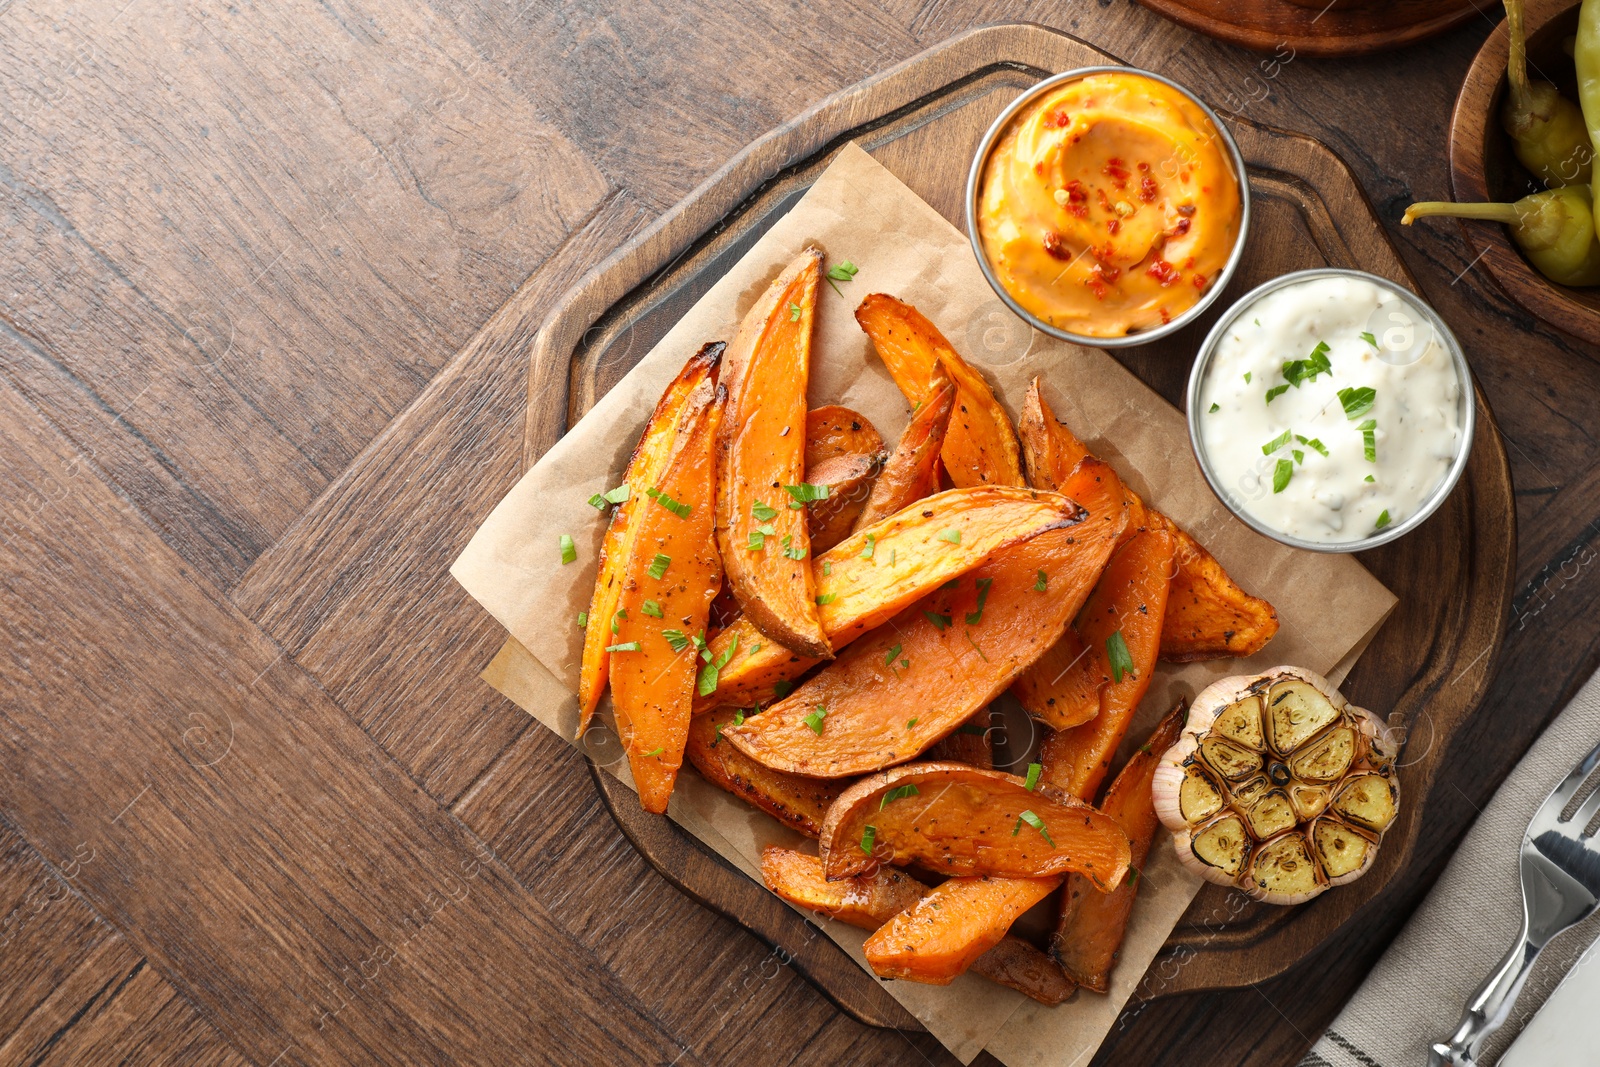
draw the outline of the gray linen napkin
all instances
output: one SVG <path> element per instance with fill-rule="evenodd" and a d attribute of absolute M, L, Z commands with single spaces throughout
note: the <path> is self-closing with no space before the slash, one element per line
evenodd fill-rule
<path fill-rule="evenodd" d="M 1299 1067 L 1424 1067 L 1432 1042 L 1447 1038 L 1455 1030 L 1463 1005 L 1516 938 L 1521 916 L 1517 853 L 1528 822 L 1553 787 L 1600 738 L 1600 676 L 1592 677 L 1525 755 L 1482 812 L 1432 890 L 1365 981 Z M 1600 933 L 1600 912 L 1554 939 L 1541 956 L 1506 1025 L 1489 1039 L 1479 1062 L 1492 1065 Z"/>

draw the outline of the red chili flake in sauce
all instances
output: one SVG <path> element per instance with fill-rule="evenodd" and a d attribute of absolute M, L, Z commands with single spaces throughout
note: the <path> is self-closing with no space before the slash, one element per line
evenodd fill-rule
<path fill-rule="evenodd" d="M 1068 114 L 1065 110 L 1061 110 L 1054 113 L 1050 118 L 1048 124 L 1058 128 L 1065 128 L 1070 125 L 1071 120 Z"/>
<path fill-rule="evenodd" d="M 1103 265 L 1109 263 L 1114 257 L 1115 251 L 1109 242 L 1105 246 L 1091 246 L 1088 251 L 1093 258 Z"/>
<path fill-rule="evenodd" d="M 1119 231 L 1120 227 L 1120 219 L 1116 218 L 1110 218 L 1106 224 L 1108 233 L 1114 237 Z"/>
<path fill-rule="evenodd" d="M 1192 204 L 1184 204 L 1177 207 L 1177 212 L 1182 216 L 1188 217 L 1193 216 L 1196 212 L 1196 206 Z"/>
<path fill-rule="evenodd" d="M 1114 210 L 1110 201 L 1104 189 L 1097 187 L 1095 191 L 1099 205 L 1104 210 L 1109 212 Z"/>
<path fill-rule="evenodd" d="M 1110 178 L 1121 189 L 1131 174 L 1123 160 L 1118 157 L 1111 157 L 1103 168 L 1103 173 Z"/>
<path fill-rule="evenodd" d="M 1164 306 L 1158 309 L 1163 325 L 1168 324 L 1171 320 L 1171 316 L 1167 309 Z"/>
<path fill-rule="evenodd" d="M 1193 283 L 1196 289 L 1202 289 L 1206 286 L 1207 280 L 1204 274 L 1196 272 L 1193 276 Z"/>
<path fill-rule="evenodd" d="M 1187 217 L 1181 217 L 1174 226 L 1173 232 L 1174 236 L 1181 236 L 1188 233 L 1191 227 L 1191 219 Z"/>
<path fill-rule="evenodd" d="M 1179 280 L 1181 276 L 1180 271 L 1171 264 L 1157 257 L 1151 264 L 1146 273 L 1164 287 L 1170 286 Z"/>
<path fill-rule="evenodd" d="M 1151 203 L 1156 200 L 1159 192 L 1158 185 L 1152 177 L 1146 175 L 1141 179 L 1140 190 L 1140 198 L 1147 203 Z"/>
<path fill-rule="evenodd" d="M 1065 185 L 1068 201 L 1065 207 L 1068 212 L 1077 218 L 1085 218 L 1087 214 L 1087 193 L 1079 180 L 1071 180 Z"/>
<path fill-rule="evenodd" d="M 1073 257 L 1062 235 L 1055 231 L 1046 231 L 1043 240 L 1043 246 L 1048 255 L 1059 260 L 1069 260 Z"/>
<path fill-rule="evenodd" d="M 1121 269 L 1116 267 L 1109 267 L 1100 263 L 1096 263 L 1085 278 L 1084 283 L 1098 300 L 1103 300 L 1109 291 L 1109 285 L 1115 283 L 1121 273 Z"/>
<path fill-rule="evenodd" d="M 1141 161 L 1137 165 L 1137 169 L 1142 173 L 1148 173 L 1150 169 L 1150 163 Z"/>

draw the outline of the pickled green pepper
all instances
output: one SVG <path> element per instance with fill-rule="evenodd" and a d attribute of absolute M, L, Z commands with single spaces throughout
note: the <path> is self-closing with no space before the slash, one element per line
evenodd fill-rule
<path fill-rule="evenodd" d="M 1573 55 L 1576 70 L 1582 115 L 1594 149 L 1600 152 L 1600 0 L 1582 0 Z"/>
<path fill-rule="evenodd" d="M 1596 235 L 1590 188 L 1586 185 L 1571 185 L 1537 193 L 1512 203 L 1478 203 L 1420 202 L 1408 206 L 1401 223 L 1408 226 L 1418 217 L 1445 216 L 1501 222 L 1508 227 L 1513 240 L 1539 272 L 1558 285 L 1587 286 L 1600 284 L 1600 241 Z M 1585 0 L 1586 5 L 1600 0 Z"/>
<path fill-rule="evenodd" d="M 1512 140 L 1516 159 L 1550 188 L 1591 182 L 1594 147 L 1580 107 L 1562 96 L 1552 83 L 1528 80 L 1525 39 L 1523 24 L 1523 0 L 1504 0 L 1510 41 L 1507 70 L 1509 90 L 1501 111 L 1502 127 Z"/>

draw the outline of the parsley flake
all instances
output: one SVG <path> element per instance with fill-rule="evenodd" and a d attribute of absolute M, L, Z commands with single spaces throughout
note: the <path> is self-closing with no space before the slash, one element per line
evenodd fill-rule
<path fill-rule="evenodd" d="M 1278 493 L 1288 486 L 1292 476 L 1294 464 L 1290 459 L 1279 459 L 1276 464 L 1273 479 L 1273 493 Z"/>
<path fill-rule="evenodd" d="M 1354 420 L 1367 413 L 1375 403 L 1375 391 L 1372 387 L 1346 388 L 1338 390 L 1337 394 L 1347 419 Z"/>
<path fill-rule="evenodd" d="M 1268 389 L 1265 396 L 1265 403 L 1270 405 L 1273 399 L 1289 390 L 1289 386 L 1285 384 L 1283 385 L 1275 386 Z"/>
<path fill-rule="evenodd" d="M 1384 509 L 1376 521 L 1373 529 L 1380 530 L 1389 524 L 1390 518 L 1388 510 Z"/>
<path fill-rule="evenodd" d="M 1042 819 L 1030 810 L 1025 810 L 1020 814 L 1013 831 L 1013 836 L 1017 836 L 1020 832 L 1021 827 L 1025 823 L 1040 833 L 1053 850 L 1056 846 L 1050 836 Z"/>
<path fill-rule="evenodd" d="M 860 846 L 863 852 L 870 856 L 872 854 L 875 843 L 876 827 L 869 824 L 865 826 L 861 840 Z"/>
<path fill-rule="evenodd" d="M 575 544 L 570 535 L 562 534 L 559 538 L 560 559 L 562 564 L 566 565 L 576 561 L 577 555 Z"/>
<path fill-rule="evenodd" d="M 951 616 L 924 610 L 922 614 L 936 629 L 941 632 L 947 628 L 951 623 Z"/>
<path fill-rule="evenodd" d="M 649 752 L 643 754 L 642 758 L 650 758 L 661 755 L 664 751 L 664 746 L 658 746 L 657 748 Z"/>
<path fill-rule="evenodd" d="M 795 485 L 784 485 L 783 489 L 792 497 L 791 507 L 829 498 L 830 491 L 829 486 L 806 483 L 800 483 Z"/>
<path fill-rule="evenodd" d="M 1109 636 L 1105 642 L 1110 667 L 1115 682 L 1120 683 L 1125 675 L 1135 675 L 1134 664 L 1129 650 L 1120 628 Z"/>
<path fill-rule="evenodd" d="M 1218 404 L 1214 402 L 1210 406 L 1208 413 L 1214 413 L 1219 412 L 1220 408 Z"/>
<path fill-rule="evenodd" d="M 1042 773 L 1042 764 L 1038 763 L 1030 763 L 1026 773 L 1025 788 L 1031 791 L 1035 790 Z"/>
<path fill-rule="evenodd" d="M 1376 337 L 1370 332 L 1363 332 L 1359 336 L 1370 345 L 1375 348 L 1379 347 Z"/>
<path fill-rule="evenodd" d="M 671 563 L 671 557 L 664 554 L 657 553 L 648 567 L 647 572 L 651 577 L 658 580 L 662 579 Z"/>
<path fill-rule="evenodd" d="M 659 602 L 652 600 L 645 600 L 641 607 L 641 611 L 645 615 L 659 619 L 663 618 L 663 611 Z"/>
<path fill-rule="evenodd" d="M 1364 458 L 1370 462 L 1376 462 L 1375 432 L 1377 422 L 1373 419 L 1367 419 L 1360 424 L 1358 428 L 1363 435 Z"/>
<path fill-rule="evenodd" d="M 679 629 L 666 629 L 662 631 L 663 638 L 668 642 L 674 653 L 680 653 L 690 645 L 690 639 Z"/>
<path fill-rule="evenodd" d="M 821 736 L 823 729 L 823 724 L 827 711 L 824 705 L 818 704 L 815 711 L 804 717 L 803 721 L 817 736 Z"/>
<path fill-rule="evenodd" d="M 1033 589 L 1037 591 L 1043 592 L 1047 591 L 1048 577 L 1047 572 L 1041 569 L 1037 573 L 1037 579 Z"/>
<path fill-rule="evenodd" d="M 709 660 L 709 648 L 702 652 L 707 661 L 700 671 L 697 682 L 697 693 L 701 696 L 708 696 L 715 692 L 718 684 L 720 670 L 726 665 L 738 648 L 739 638 L 735 635 L 731 644 L 713 661 Z"/>
<path fill-rule="evenodd" d="M 888 803 L 909 797 L 919 795 L 918 786 L 909 783 L 894 788 L 884 794 L 880 801 L 880 812 L 884 809 Z"/>
<path fill-rule="evenodd" d="M 841 263 L 829 268 L 825 276 L 835 292 L 842 296 L 842 292 L 838 287 L 837 282 L 848 282 L 854 279 L 860 269 L 848 259 Z"/>
<path fill-rule="evenodd" d="M 834 602 L 837 598 L 837 594 L 833 593 L 821 594 L 816 596 L 815 601 L 818 606 L 825 606 Z"/>
<path fill-rule="evenodd" d="M 871 560 L 874 557 L 876 536 L 868 533 L 865 537 L 865 542 L 864 546 L 859 554 L 859 558 Z"/>
<path fill-rule="evenodd" d="M 1291 440 L 1292 432 L 1286 429 L 1283 433 L 1266 444 L 1262 446 L 1261 450 L 1263 455 L 1269 455 L 1285 445 Z"/>
<path fill-rule="evenodd" d="M 674 500 L 670 495 L 656 488 L 650 488 L 645 491 L 648 496 L 670 512 L 683 519 L 688 518 L 692 512 L 692 505 Z"/>
<path fill-rule="evenodd" d="M 1297 388 L 1306 382 L 1314 382 L 1319 375 L 1325 373 L 1331 375 L 1331 365 L 1327 357 L 1330 348 L 1324 341 L 1319 341 L 1311 353 L 1304 359 L 1283 362 L 1282 373 L 1287 382 Z"/>
<path fill-rule="evenodd" d="M 953 544 L 959 545 L 961 541 L 961 533 L 959 529 L 954 527 L 950 527 L 942 530 L 937 534 L 938 539 Z"/>
<path fill-rule="evenodd" d="M 751 509 L 753 517 L 760 522 L 768 522 L 776 518 L 778 511 L 765 504 L 761 500 L 756 500 Z"/>
<path fill-rule="evenodd" d="M 588 624 L 589 613 L 586 611 L 580 611 L 577 616 L 577 626 L 580 628 L 586 628 Z"/>
<path fill-rule="evenodd" d="M 789 319 L 792 322 L 796 322 L 800 319 L 802 312 L 800 305 L 793 303 L 789 303 L 789 310 L 790 314 Z"/>
<path fill-rule="evenodd" d="M 637 640 L 611 645 L 606 647 L 604 651 L 611 652 L 633 652 L 640 651 L 640 644 Z"/>
<path fill-rule="evenodd" d="M 992 578 L 980 578 L 975 581 L 978 588 L 978 595 L 974 611 L 965 615 L 965 620 L 968 626 L 976 625 L 981 621 L 988 593 L 993 580 Z"/>

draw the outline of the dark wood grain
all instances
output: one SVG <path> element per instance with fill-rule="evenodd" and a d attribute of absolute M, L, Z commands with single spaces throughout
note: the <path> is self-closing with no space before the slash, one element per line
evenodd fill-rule
<path fill-rule="evenodd" d="M 1506 95 L 1506 70 L 1510 33 L 1503 22 L 1482 45 L 1469 70 L 1453 110 L 1450 129 L 1450 158 L 1453 199 L 1464 202 L 1513 201 L 1545 187 L 1516 161 L 1498 117 Z M 1457 224 L 1473 247 L 1480 250 L 1481 261 L 1498 284 L 1526 310 L 1589 344 L 1600 344 L 1600 288 L 1575 288 L 1554 284 L 1538 272 L 1513 244 L 1504 225 L 1461 219 Z M 1532 77 L 1556 83 L 1568 98 L 1576 101 L 1576 76 L 1571 58 L 1565 54 L 1563 41 L 1577 30 L 1578 5 L 1567 0 L 1534 0 L 1526 5 L 1524 20 Z"/>
<path fill-rule="evenodd" d="M 1469 0 L 1222 0 L 1138 0 L 1147 7 L 1195 31 L 1225 41 L 1270 54 L 1282 62 L 1298 54 L 1320 57 L 1355 56 L 1394 49 L 1430 38 L 1478 15 L 1480 8 Z"/>
<path fill-rule="evenodd" d="M 773 958 L 769 946 L 676 891 L 638 858 L 596 797 L 579 758 L 473 679 L 499 635 L 446 577 L 448 562 L 521 467 L 527 345 L 561 293 L 755 139 L 830 95 L 973 26 L 1019 18 L 1041 20 L 1196 88 L 1211 104 L 1321 139 L 1348 163 L 1422 290 L 1459 333 L 1504 433 L 1517 491 L 1518 549 L 1511 625 L 1482 710 L 1457 731 L 1445 757 L 1476 769 L 1430 799 L 1416 888 L 1304 966 L 1247 991 L 1163 997 L 1120 1019 L 1099 1062 L 1258 1065 L 1292 1063 L 1386 944 L 1498 781 L 1600 656 L 1599 445 L 1588 413 L 1600 406 L 1600 365 L 1592 349 L 1528 313 L 1497 286 L 1456 226 L 1398 228 L 1406 202 L 1451 197 L 1446 125 L 1460 85 L 1498 7 L 1419 48 L 1331 62 L 1257 55 L 1197 35 L 1133 2 L 1040 5 L 1019 0 L 870 0 L 798 7 L 786 1 L 433 0 L 401 10 L 366 4 L 249 4 L 13 0 L 0 8 L 0 372 L 87 461 L 65 487 L 93 486 L 102 521 L 31 528 L 18 517 L 54 503 L 62 485 L 16 463 L 41 446 L 36 435 L 0 437 L 6 476 L 0 546 L 8 635 L 26 628 L 38 684 L 0 695 L 7 715 L 30 723 L 81 714 L 63 651 L 81 632 L 56 603 L 66 587 L 23 599 L 9 585 L 20 552 L 90 584 L 71 611 L 134 634 L 150 623 L 150 605 L 122 590 L 155 559 L 183 570 L 170 595 L 210 620 L 225 598 L 240 608 L 225 629 L 271 648 L 322 689 L 316 713 L 359 723 L 370 759 L 341 761 L 341 776 L 397 778 L 421 809 L 454 807 L 556 925 L 548 943 L 483 942 L 505 982 L 561 982 L 548 1010 L 582 1015 L 596 1000 L 632 1028 L 671 1035 L 662 1062 L 951 1064 L 929 1036 L 863 1027 Z M 254 1011 L 216 1012 L 216 984 L 261 962 L 263 942 L 248 910 L 194 922 L 205 938 L 150 922 L 145 898 L 187 894 L 198 870 L 181 847 L 220 840 L 251 864 L 260 852 L 338 898 L 362 870 L 335 851 L 352 817 L 334 805 L 301 806 L 304 833 L 269 844 L 224 830 L 230 817 L 196 806 L 175 845 L 163 825 L 130 824 L 127 848 L 152 858 L 145 875 L 76 898 L 129 945 L 164 941 L 162 976 L 241 1055 L 266 1065 L 303 1007 L 267 997 Z M 138 722 L 103 718 L 56 756 L 35 745 L 26 807 L 6 792 L 0 810 L 58 879 L 68 870 L 83 780 L 172 775 L 129 735 Z M 208 644 L 197 642 L 122 665 L 146 691 L 182 693 L 218 669 Z M 0 990 L 32 1004 L 80 942 L 30 946 L 43 980 L 5 963 Z M 274 942 L 273 967 L 320 974 L 324 959 L 305 939 Z M 324 921 L 306 897 L 262 891 L 269 915 L 310 925 Z M 721 970 L 722 980 L 671 981 L 686 958 Z M 128 1062 L 160 1061 L 174 1040 L 140 1043 Z M 220 775 L 211 786 L 231 803 L 260 800 Z M 323 1048 L 323 1061 L 372 1062 L 371 1052 Z M 180 1035 L 188 1025 L 161 1011 L 158 1029 Z M 491 316 L 498 346 L 471 339 Z M 65 1020 L 89 998 L 61 993 Z M 308 715 L 291 699 L 274 716 Z"/>
<path fill-rule="evenodd" d="M 694 301 L 811 185 L 843 140 L 856 140 L 959 226 L 967 162 L 981 133 L 1016 92 L 1050 71 L 1115 60 L 1070 38 L 1035 27 L 999 27 L 958 37 L 896 71 L 835 97 L 750 146 L 704 186 L 572 291 L 555 310 L 533 344 L 528 416 L 529 454 L 538 455 L 660 339 Z M 1443 741 L 1470 715 L 1489 682 L 1484 662 L 1499 644 L 1510 605 L 1514 535 L 1502 518 L 1513 509 L 1509 469 L 1492 415 L 1479 403 L 1483 429 L 1463 486 L 1420 536 L 1362 557 L 1398 595 L 1401 605 L 1346 686 L 1353 697 Z M 1207 887 L 1157 960 L 1140 992 L 1147 997 L 1253 985 L 1283 973 L 1342 931 L 1385 909 L 1387 900 L 1403 893 L 1443 746 L 1411 748 L 1401 783 L 1409 802 L 1372 875 L 1351 888 L 1295 910 L 1231 901 L 1226 890 Z M 1327 265 L 1359 267 L 1414 286 L 1344 165 L 1310 140 L 1235 119 L 1234 131 L 1251 172 L 1255 214 L 1243 270 L 1219 304 L 1284 271 Z M 681 831 L 641 812 L 628 789 L 597 767 L 594 781 L 631 840 L 675 884 L 796 957 L 798 966 L 859 1020 L 879 1024 L 895 1015 L 895 1003 L 839 949 L 817 940 L 807 923 Z M 1187 355 L 1216 318 L 1214 313 L 1178 339 L 1141 348 L 1123 359 L 1175 402 L 1187 376 Z M 561 378 L 573 377 L 570 402 L 562 405 Z"/>

